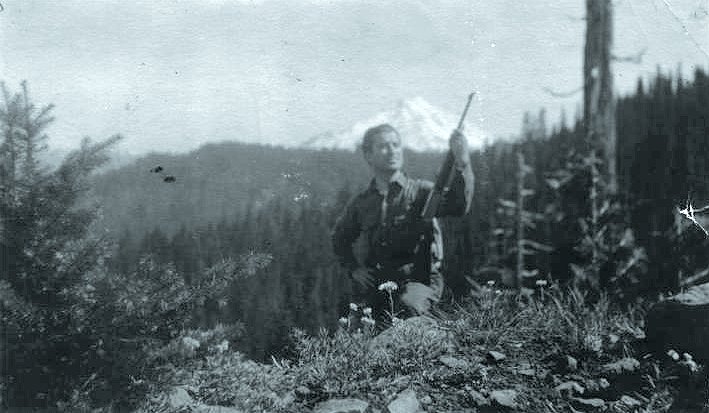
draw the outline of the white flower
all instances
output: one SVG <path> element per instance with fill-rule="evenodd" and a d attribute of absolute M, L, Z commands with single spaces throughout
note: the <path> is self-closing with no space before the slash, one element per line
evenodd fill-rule
<path fill-rule="evenodd" d="M 499 290 L 495 290 L 495 294 L 498 295 L 502 294 L 502 291 L 498 289 Z"/>
<path fill-rule="evenodd" d="M 672 349 L 665 353 L 675 361 L 678 361 L 680 358 L 679 354 L 676 351 Z"/>
<path fill-rule="evenodd" d="M 346 326 L 347 326 L 349 321 L 348 318 L 344 317 L 340 317 L 338 321 L 341 325 Z"/>
<path fill-rule="evenodd" d="M 361 321 L 363 324 L 367 324 L 372 326 L 375 325 L 375 320 L 369 317 L 363 317 L 362 316 Z"/>
<path fill-rule="evenodd" d="M 693 359 L 693 358 L 690 354 L 685 352 L 685 353 L 682 354 L 683 359 L 686 361 L 692 361 Z"/>
<path fill-rule="evenodd" d="M 539 279 L 541 280 L 537 280 L 535 284 L 537 285 L 535 286 L 542 287 L 547 286 L 548 283 L 547 280 L 543 280 Z"/>
<path fill-rule="evenodd" d="M 200 347 L 201 343 L 191 337 L 184 337 L 182 340 L 182 344 L 187 348 L 190 350 L 194 350 Z"/>
<path fill-rule="evenodd" d="M 398 286 L 395 282 L 391 281 L 387 281 L 379 285 L 378 288 L 379 291 L 385 291 L 390 292 L 398 290 Z"/>
<path fill-rule="evenodd" d="M 350 302 L 349 307 L 351 311 L 355 311 L 355 313 L 359 309 L 357 304 L 353 303 L 351 303 Z"/>
<path fill-rule="evenodd" d="M 692 360 L 688 360 L 683 363 L 686 364 L 690 371 L 693 372 L 693 373 L 698 371 L 698 367 L 697 363 Z"/>
<path fill-rule="evenodd" d="M 363 313 L 366 317 L 367 316 L 371 317 L 372 313 L 372 309 L 369 307 L 367 307 L 363 309 Z"/>
<path fill-rule="evenodd" d="M 216 345 L 215 348 L 219 354 L 220 353 L 226 352 L 229 348 L 229 343 L 227 340 L 223 340 L 220 344 Z"/>

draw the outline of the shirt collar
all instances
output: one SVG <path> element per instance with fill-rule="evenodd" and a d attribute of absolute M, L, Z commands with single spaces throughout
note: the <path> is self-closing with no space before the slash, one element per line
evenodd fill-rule
<path fill-rule="evenodd" d="M 400 171 L 396 171 L 392 177 L 389 183 L 390 187 L 393 184 L 397 184 L 400 188 L 404 188 L 408 179 L 408 178 L 404 173 Z M 384 195 L 377 190 L 376 181 L 374 178 L 370 181 L 369 190 L 378 193 L 381 195 Z"/>

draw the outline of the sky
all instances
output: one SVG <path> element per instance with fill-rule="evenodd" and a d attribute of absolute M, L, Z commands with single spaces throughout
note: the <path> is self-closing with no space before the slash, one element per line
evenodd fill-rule
<path fill-rule="evenodd" d="M 345 129 L 358 121 L 394 107 L 402 100 L 419 97 L 451 113 L 459 114 L 469 92 L 477 93 L 468 118 L 490 136 L 508 137 L 519 132 L 525 111 L 548 110 L 548 124 L 556 122 L 563 107 L 570 118 L 580 107 L 581 91 L 564 98 L 553 95 L 576 91 L 581 87 L 585 0 L 469 0 L 465 1 L 301 0 L 126 0 L 120 1 L 0 0 L 0 79 L 12 90 L 19 90 L 21 80 L 27 80 L 32 99 L 39 105 L 53 103 L 56 120 L 48 130 L 51 148 L 75 148 L 85 135 L 98 140 L 120 133 L 125 137 L 120 149 L 135 154 L 156 151 L 185 152 L 208 142 L 229 140 L 293 145 L 320 133 Z M 689 77 L 696 67 L 709 67 L 709 0 L 614 0 L 615 30 L 613 53 L 618 56 L 633 56 L 645 50 L 641 63 L 614 63 L 614 84 L 619 95 L 633 91 L 639 77 L 651 78 L 659 68 L 665 72 L 681 70 Z"/>

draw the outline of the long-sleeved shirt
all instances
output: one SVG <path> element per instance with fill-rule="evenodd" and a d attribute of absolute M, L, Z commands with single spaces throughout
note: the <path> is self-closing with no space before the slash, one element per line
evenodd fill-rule
<path fill-rule="evenodd" d="M 442 259 L 442 245 L 439 228 L 436 223 L 425 223 L 420 215 L 434 184 L 429 181 L 413 179 L 398 171 L 391 179 L 386 194 L 378 192 L 374 179 L 367 189 L 355 197 L 349 204 L 335 225 L 332 237 L 334 251 L 343 266 L 351 271 L 358 267 L 364 266 L 377 276 L 378 281 L 409 279 L 429 283 L 431 271 L 431 257 L 437 253 L 419 246 L 427 245 L 422 235 L 438 246 L 438 259 Z M 469 212 L 474 188 L 474 177 L 470 164 L 461 170 L 456 170 L 450 189 L 442 203 L 438 216 L 461 216 Z"/>

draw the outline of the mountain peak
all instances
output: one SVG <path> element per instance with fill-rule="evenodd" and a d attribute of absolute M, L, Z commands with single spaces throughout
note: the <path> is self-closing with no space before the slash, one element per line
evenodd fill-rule
<path fill-rule="evenodd" d="M 356 150 L 365 132 L 368 128 L 384 123 L 389 123 L 399 131 L 404 147 L 417 152 L 444 151 L 448 149 L 448 138 L 453 130 L 457 125 L 456 117 L 432 105 L 422 97 L 413 98 L 399 101 L 394 109 L 378 113 L 367 119 L 356 123 L 348 129 L 337 133 L 327 132 L 316 136 L 304 142 L 302 147 L 317 149 L 327 148 L 334 149 Z M 467 123 L 464 127 L 465 133 L 472 149 L 482 147 L 485 140 L 485 133 L 474 125 Z"/>

